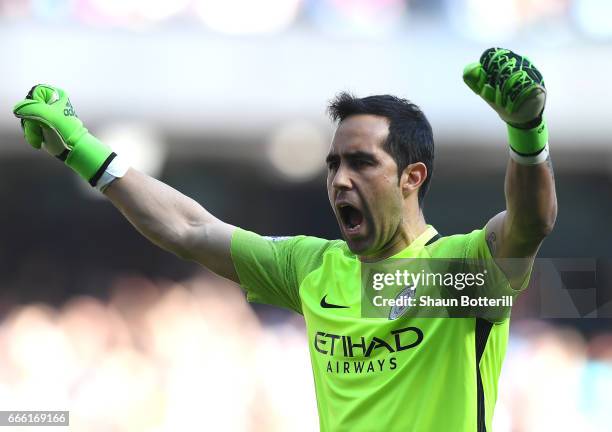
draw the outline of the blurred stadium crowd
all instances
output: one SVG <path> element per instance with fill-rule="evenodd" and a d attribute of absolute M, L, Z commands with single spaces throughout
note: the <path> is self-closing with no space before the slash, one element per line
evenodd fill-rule
<path fill-rule="evenodd" d="M 0 329 L 0 405 L 4 409 L 24 407 L 70 408 L 71 431 L 125 432 L 194 430 L 227 431 L 313 431 L 318 427 L 314 394 L 302 321 L 297 316 L 270 324 L 262 323 L 245 302 L 241 293 L 233 284 L 202 274 L 179 283 L 154 281 L 140 276 L 122 277 L 113 282 L 109 301 L 101 301 L 89 296 L 76 296 L 57 309 L 38 302 L 16 308 L 1 321 Z M 495 430 L 499 432 L 564 431 L 604 432 L 610 430 L 609 407 L 612 401 L 612 333 L 602 333 L 588 341 L 572 328 L 531 321 L 520 321 L 513 326 L 495 419 Z"/>
<path fill-rule="evenodd" d="M 0 334 L 0 408 L 7 409 L 42 407 L 53 409 L 70 406 L 70 431 L 113 432 L 200 430 L 221 431 L 311 431 L 317 429 L 316 409 L 306 342 L 299 320 L 291 319 L 270 328 L 263 327 L 234 284 L 215 278 L 198 276 L 181 283 L 156 283 L 144 277 L 123 277 L 114 283 L 109 301 L 101 301 L 89 296 L 74 297 L 59 308 L 37 303 L 16 308 L 1 321 Z"/>
<path fill-rule="evenodd" d="M 71 23 L 135 29 L 147 28 L 153 25 L 200 25 L 214 32 L 233 35 L 250 35 L 274 33 L 293 27 L 310 27 L 315 30 L 343 34 L 360 34 L 364 36 L 373 36 L 405 30 L 407 23 L 416 24 L 422 20 L 442 18 L 466 37 L 484 41 L 511 36 L 530 30 L 541 31 L 544 25 L 547 32 L 556 27 L 594 39 L 610 39 L 612 32 L 607 17 L 612 10 L 610 3 L 605 0 L 337 0 L 261 0 L 254 2 L 247 0 L 176 0 L 172 1 L 158 0 L 0 0 L 0 16 L 10 22 L 33 18 L 44 24 L 62 24 Z"/>

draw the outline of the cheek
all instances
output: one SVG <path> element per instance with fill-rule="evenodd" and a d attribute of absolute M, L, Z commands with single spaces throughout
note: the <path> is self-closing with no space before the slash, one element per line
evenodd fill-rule
<path fill-rule="evenodd" d="M 397 196 L 401 195 L 400 192 L 397 179 L 395 173 L 383 173 L 377 177 L 373 183 L 375 186 L 375 194 L 386 199 L 392 198 L 395 200 Z"/>
<path fill-rule="evenodd" d="M 371 202 L 371 210 L 374 216 L 382 225 L 393 224 L 395 220 L 401 217 L 402 205 L 402 196 L 395 177 L 391 178 L 388 175 L 376 181 L 376 187 L 372 189 Z"/>

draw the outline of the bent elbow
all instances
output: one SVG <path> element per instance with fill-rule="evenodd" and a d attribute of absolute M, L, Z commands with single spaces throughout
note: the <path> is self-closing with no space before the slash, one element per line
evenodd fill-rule
<path fill-rule="evenodd" d="M 544 238 L 549 236 L 553 231 L 555 226 L 556 219 L 552 219 L 548 221 L 547 221 L 540 226 L 539 233 L 540 237 Z"/>
<path fill-rule="evenodd" d="M 153 241 L 165 250 L 172 253 L 178 257 L 185 260 L 193 260 L 193 254 L 192 247 L 190 246 L 192 234 L 190 227 L 186 224 L 183 226 L 179 226 L 165 227 L 165 230 L 158 237 L 158 241 Z"/>
<path fill-rule="evenodd" d="M 194 249 L 192 245 L 193 241 L 192 237 L 192 233 L 187 229 L 179 233 L 174 237 L 171 247 L 170 251 L 180 258 L 184 260 L 194 260 Z"/>
<path fill-rule="evenodd" d="M 536 216 L 532 215 L 532 217 L 524 216 L 519 219 L 514 219 L 514 223 L 511 222 L 506 224 L 506 229 L 510 229 L 511 235 L 520 243 L 531 244 L 535 243 L 539 244 L 541 242 L 553 232 L 555 226 L 557 213 L 556 208 L 545 214 L 541 214 Z"/>
<path fill-rule="evenodd" d="M 551 234 L 554 229 L 556 222 L 558 211 L 557 203 L 555 201 L 555 203 L 548 216 L 545 220 L 543 224 L 543 226 L 542 233 L 544 234 L 544 238 Z"/>
<path fill-rule="evenodd" d="M 557 208 L 555 204 L 555 207 L 547 214 L 541 217 L 530 227 L 531 235 L 538 238 L 543 239 L 549 236 L 553 231 L 556 223 L 557 213 Z"/>
<path fill-rule="evenodd" d="M 210 223 L 197 221 L 185 224 L 175 231 L 172 244 L 172 252 L 180 258 L 185 260 L 196 261 L 200 263 L 204 247 L 210 242 L 212 225 Z"/>

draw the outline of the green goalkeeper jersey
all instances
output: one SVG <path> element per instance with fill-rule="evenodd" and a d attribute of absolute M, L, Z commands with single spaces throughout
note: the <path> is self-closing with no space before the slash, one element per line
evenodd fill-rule
<path fill-rule="evenodd" d="M 497 395 L 497 384 L 508 340 L 509 320 L 504 319 L 494 323 L 480 318 L 418 318 L 402 315 L 395 319 L 365 318 L 361 317 L 361 263 L 342 240 L 331 241 L 309 236 L 283 237 L 264 237 L 238 228 L 232 238 L 231 253 L 236 270 L 249 301 L 271 304 L 290 309 L 304 315 L 314 378 L 321 431 L 403 431 L 450 431 L 491 432 L 491 422 Z M 440 238 L 433 227 L 429 226 L 425 232 L 393 258 L 452 258 L 481 261 L 489 266 L 490 279 L 487 289 L 512 296 L 517 294 L 492 260 L 483 229 L 467 234 Z"/>

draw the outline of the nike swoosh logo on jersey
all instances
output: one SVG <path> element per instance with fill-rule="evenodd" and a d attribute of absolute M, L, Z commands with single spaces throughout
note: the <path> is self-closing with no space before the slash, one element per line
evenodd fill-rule
<path fill-rule="evenodd" d="M 349 306 L 345 306 L 328 303 L 326 301 L 327 294 L 321 299 L 320 306 L 323 308 L 349 308 Z"/>

